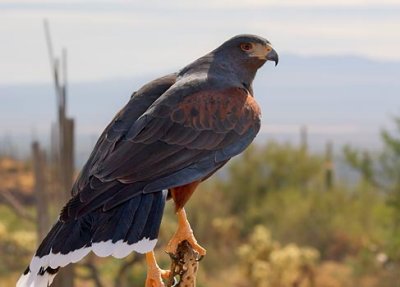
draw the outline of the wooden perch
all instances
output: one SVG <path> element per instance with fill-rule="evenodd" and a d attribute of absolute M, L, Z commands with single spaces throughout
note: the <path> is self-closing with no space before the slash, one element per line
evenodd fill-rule
<path fill-rule="evenodd" d="M 170 270 L 171 272 L 170 276 L 167 281 L 166 287 L 196 287 L 196 277 L 200 260 L 202 259 L 196 251 L 195 252 L 189 242 L 185 240 L 179 244 L 177 250 L 175 254 L 170 254 L 172 261 Z"/>

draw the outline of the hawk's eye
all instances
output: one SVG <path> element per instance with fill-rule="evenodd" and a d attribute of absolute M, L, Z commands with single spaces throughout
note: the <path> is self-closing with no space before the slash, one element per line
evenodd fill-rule
<path fill-rule="evenodd" d="M 248 51 L 252 50 L 253 46 L 251 43 L 242 43 L 240 46 L 240 48 L 244 51 Z"/>

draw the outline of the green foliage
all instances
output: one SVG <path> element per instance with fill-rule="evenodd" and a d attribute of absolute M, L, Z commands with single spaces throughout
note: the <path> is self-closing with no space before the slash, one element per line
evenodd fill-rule
<path fill-rule="evenodd" d="M 315 267 L 319 258 L 319 252 L 313 248 L 301 248 L 294 244 L 283 246 L 279 243 L 273 240 L 270 231 L 263 226 L 258 225 L 250 235 L 247 243 L 240 247 L 238 252 L 246 273 L 245 276 L 251 281 L 251 286 L 262 287 L 267 287 L 280 286 L 285 287 L 293 286 L 303 278 L 312 281 Z"/>
<path fill-rule="evenodd" d="M 0 275 L 4 275 L 3 276 L 12 270 L 21 270 L 25 268 L 26 262 L 28 262 L 32 251 L 36 243 L 36 236 L 35 232 L 30 231 L 26 230 L 13 230 L 7 226 L 8 225 L 0 221 L 0 252 L 1 256 L 0 265 Z M 8 218 L 13 218 L 13 215 L 10 210 Z M 4 211 L 3 209 L 2 214 L 7 214 L 5 209 Z M 20 260 L 16 260 L 17 257 Z"/>
<path fill-rule="evenodd" d="M 327 193 L 311 189 L 301 193 L 294 189 L 285 190 L 268 196 L 265 201 L 262 213 L 265 219 L 265 224 L 270 227 L 275 237 L 282 242 L 295 242 L 302 245 L 310 245 L 320 250 L 324 259 L 331 259 L 340 260 L 349 255 L 354 254 L 359 250 L 375 243 L 384 244 L 385 228 L 390 220 L 390 215 L 383 200 L 374 193 L 366 193 L 362 190 L 355 190 L 351 193 L 344 189 L 337 188 Z"/>
<path fill-rule="evenodd" d="M 343 148 L 343 152 L 346 160 L 350 166 L 359 171 L 361 175 L 363 180 L 368 183 L 375 183 L 374 175 L 373 162 L 368 152 L 364 151 L 362 152 L 355 149 L 348 145 L 347 145 Z"/>
<path fill-rule="evenodd" d="M 395 129 L 392 133 L 387 130 L 383 130 L 381 134 L 381 138 L 384 146 L 383 150 L 374 162 L 368 157 L 361 160 L 359 154 L 369 155 L 366 151 L 358 151 L 349 147 L 345 148 L 345 152 L 346 158 L 350 165 L 362 175 L 366 182 L 371 183 L 380 191 L 383 191 L 387 194 L 385 198 L 387 204 L 387 208 L 391 215 L 392 222 L 387 225 L 387 229 L 386 248 L 392 259 L 400 260 L 400 174 L 400 118 L 394 118 Z"/>
<path fill-rule="evenodd" d="M 289 188 L 294 187 L 300 191 L 306 189 L 310 185 L 317 185 L 321 189 L 322 179 L 322 173 L 323 161 L 319 156 L 313 155 L 309 155 L 304 149 L 292 147 L 291 145 L 281 145 L 272 142 L 264 147 L 260 147 L 254 145 L 246 151 L 228 167 L 228 175 L 219 183 L 219 187 L 229 199 L 230 208 L 232 213 L 240 216 L 244 223 L 244 226 L 251 226 L 263 222 L 264 217 L 259 211 L 262 207 L 268 194 Z M 250 232 L 246 228 L 244 232 Z"/>

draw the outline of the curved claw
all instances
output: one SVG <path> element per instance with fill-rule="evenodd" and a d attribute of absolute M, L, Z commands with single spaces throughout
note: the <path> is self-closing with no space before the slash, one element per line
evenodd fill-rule
<path fill-rule="evenodd" d="M 176 254 L 165 251 L 165 253 L 169 255 L 172 260 L 177 260 L 179 258 Z"/>
<path fill-rule="evenodd" d="M 197 252 L 202 259 L 206 254 L 206 249 L 205 249 L 196 242 L 198 241 L 190 242 L 189 240 L 189 242 L 191 245 L 193 249 L 193 250 Z"/>
<path fill-rule="evenodd" d="M 204 257 L 204 255 L 199 255 L 199 257 L 195 260 L 198 262 L 200 262 Z"/>

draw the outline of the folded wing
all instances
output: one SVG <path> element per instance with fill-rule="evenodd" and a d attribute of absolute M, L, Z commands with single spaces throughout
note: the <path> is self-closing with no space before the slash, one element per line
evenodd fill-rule
<path fill-rule="evenodd" d="M 145 111 L 139 99 L 136 108 L 133 103 L 129 104 L 106 130 L 76 185 L 75 196 L 63 210 L 61 218 L 65 220 L 71 217 L 75 218 L 101 206 L 107 211 L 140 193 L 150 193 L 186 184 L 196 180 L 201 180 L 213 173 L 232 157 L 243 151 L 251 142 L 259 130 L 260 124 L 260 111 L 251 94 L 243 88 L 211 89 L 203 89 L 189 93 L 182 92 L 182 88 L 171 86 L 163 95 L 158 97 Z"/>

